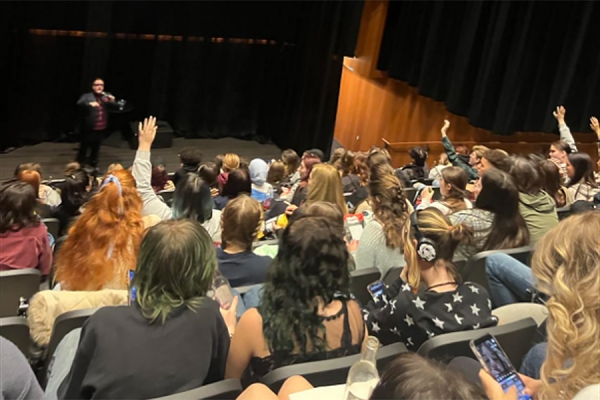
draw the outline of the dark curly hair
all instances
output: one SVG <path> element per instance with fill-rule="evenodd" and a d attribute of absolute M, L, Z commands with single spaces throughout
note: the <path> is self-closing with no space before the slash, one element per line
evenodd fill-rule
<path fill-rule="evenodd" d="M 376 164 L 371 169 L 371 179 L 369 185 L 369 191 L 375 217 L 382 223 L 386 241 L 386 246 L 392 249 L 403 248 L 402 232 L 404 224 L 408 216 L 408 207 L 402 184 L 395 174 L 394 168 L 387 164 Z"/>
<path fill-rule="evenodd" d="M 320 217 L 305 217 L 292 222 L 284 231 L 279 246 L 279 252 L 270 267 L 267 281 L 259 308 L 259 312 L 263 317 L 263 331 L 268 347 L 278 352 L 290 353 L 296 349 L 302 354 L 314 351 L 324 351 L 326 346 L 325 328 L 323 324 L 324 317 L 318 315 L 319 304 L 327 305 L 339 296 L 350 296 L 350 276 L 348 267 L 349 255 L 344 241 L 327 219 Z"/>

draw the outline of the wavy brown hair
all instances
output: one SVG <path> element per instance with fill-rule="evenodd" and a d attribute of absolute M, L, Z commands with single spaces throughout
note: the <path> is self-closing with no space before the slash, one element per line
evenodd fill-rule
<path fill-rule="evenodd" d="M 543 399 L 571 398 L 586 386 L 600 382 L 600 369 L 597 364 L 600 357 L 600 246 L 598 231 L 600 224 L 600 213 L 595 210 L 567 218 L 545 235 L 537 244 L 532 261 L 532 271 L 538 281 L 537 288 L 551 297 L 546 304 L 549 314 L 547 322 L 548 342 L 546 358 L 541 370 L 542 389 L 538 398 Z"/>
<path fill-rule="evenodd" d="M 112 173 L 120 182 L 122 194 L 120 197 L 118 185 L 113 182 L 108 183 L 86 203 L 84 211 L 69 230 L 68 236 L 57 256 L 55 265 L 56 271 L 56 280 L 67 290 L 100 290 L 110 283 L 112 288 L 127 289 L 127 271 L 135 268 L 137 254 L 144 231 L 144 224 L 142 218 L 142 200 L 136 189 L 136 181 L 128 170 L 122 169 Z M 105 182 L 110 175 L 104 177 Z"/>
<path fill-rule="evenodd" d="M 383 229 L 386 240 L 386 246 L 393 249 L 397 248 L 402 249 L 403 244 L 402 233 L 404 223 L 408 217 L 408 207 L 407 203 L 400 180 L 396 177 L 394 169 L 388 164 L 383 163 L 373 165 L 371 169 L 371 179 L 369 185 L 369 191 L 374 214 L 378 221 L 383 225 Z"/>

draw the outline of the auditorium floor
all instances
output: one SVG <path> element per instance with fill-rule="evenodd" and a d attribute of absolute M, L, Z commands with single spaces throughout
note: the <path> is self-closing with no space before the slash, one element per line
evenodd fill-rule
<path fill-rule="evenodd" d="M 261 144 L 257 142 L 230 138 L 216 139 L 194 139 L 174 138 L 173 147 L 162 149 L 152 149 L 152 161 L 165 163 L 169 172 L 173 172 L 179 168 L 178 152 L 185 147 L 199 147 L 203 155 L 203 161 L 210 161 L 218 154 L 222 154 L 230 152 L 235 153 L 250 160 L 254 158 L 262 158 L 266 160 L 280 157 L 281 151 L 278 147 L 272 144 Z M 62 171 L 66 163 L 71 162 L 75 158 L 78 147 L 78 143 L 59 143 L 46 142 L 31 146 L 27 146 L 19 148 L 7 154 L 0 155 L 0 178 L 4 179 L 12 176 L 17 165 L 21 163 L 32 162 L 37 162 L 42 165 L 43 179 L 62 178 Z M 112 163 L 120 163 L 125 167 L 129 167 L 133 162 L 135 151 L 128 148 L 116 148 L 102 145 L 99 157 L 99 167 L 101 172 L 105 172 L 107 166 Z"/>

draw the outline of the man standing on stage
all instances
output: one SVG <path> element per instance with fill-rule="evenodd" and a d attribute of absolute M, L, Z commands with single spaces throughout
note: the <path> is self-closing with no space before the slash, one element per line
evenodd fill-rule
<path fill-rule="evenodd" d="M 108 114 L 106 108 L 106 103 L 110 102 L 114 102 L 115 98 L 110 94 L 104 92 L 104 82 L 100 77 L 93 81 L 92 88 L 92 92 L 83 94 L 78 100 L 77 105 L 81 108 L 82 112 L 81 138 L 80 147 L 77 157 L 77 161 L 82 165 L 85 163 L 88 149 L 91 148 L 90 161 L 89 165 L 97 167 L 99 150 L 101 142 L 105 135 L 108 125 Z"/>

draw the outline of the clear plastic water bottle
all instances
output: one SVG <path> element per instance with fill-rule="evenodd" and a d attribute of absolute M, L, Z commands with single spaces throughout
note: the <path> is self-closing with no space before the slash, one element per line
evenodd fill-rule
<path fill-rule="evenodd" d="M 369 336 L 362 351 L 361 359 L 352 366 L 349 372 L 346 385 L 344 399 L 349 400 L 368 400 L 379 381 L 379 375 L 376 366 L 376 357 L 379 346 L 379 340 L 373 336 Z"/>

